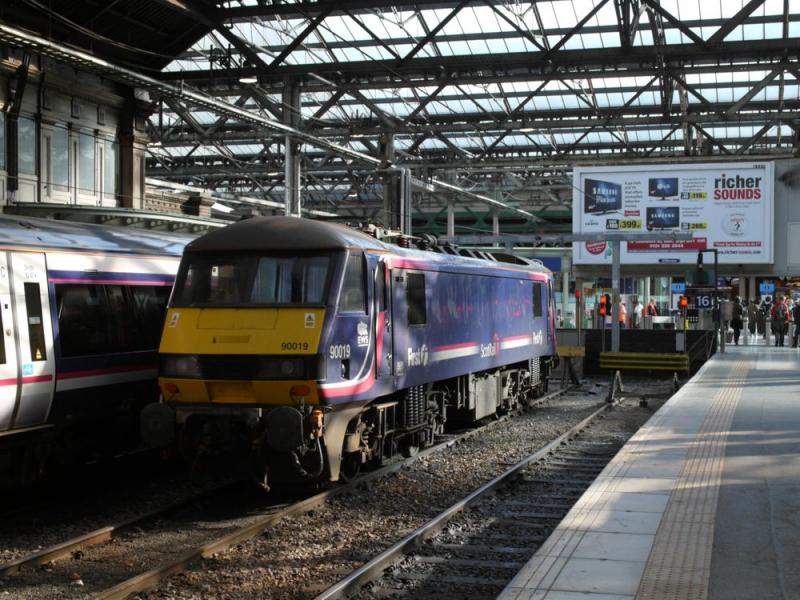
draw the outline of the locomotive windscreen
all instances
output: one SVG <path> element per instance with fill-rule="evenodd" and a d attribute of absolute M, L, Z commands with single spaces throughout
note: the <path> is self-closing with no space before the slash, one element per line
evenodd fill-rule
<path fill-rule="evenodd" d="M 175 306 L 193 306 L 197 305 L 216 306 L 277 305 L 321 305 L 325 303 L 330 255 L 278 256 L 229 255 L 225 256 L 186 255 L 180 269 L 172 303 Z"/>

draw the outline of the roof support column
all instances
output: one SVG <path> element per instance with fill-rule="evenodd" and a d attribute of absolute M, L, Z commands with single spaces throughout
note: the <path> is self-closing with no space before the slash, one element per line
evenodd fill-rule
<path fill-rule="evenodd" d="M 144 208 L 145 182 L 145 162 L 146 146 L 148 137 L 144 129 L 145 116 L 144 107 L 139 105 L 135 98 L 130 98 L 126 102 L 121 114 L 121 133 L 119 137 L 120 169 L 120 195 L 118 202 L 121 207 L 140 210 Z"/>
<path fill-rule="evenodd" d="M 492 221 L 492 232 L 494 236 L 499 236 L 500 232 L 499 221 L 499 215 L 497 209 L 491 209 Z M 501 244 L 500 243 L 496 243 L 495 246 L 500 248 Z"/>
<path fill-rule="evenodd" d="M 449 200 L 447 206 L 447 236 L 451 238 L 455 236 L 455 204 L 453 200 Z"/>
<path fill-rule="evenodd" d="M 455 192 L 449 191 L 448 190 L 447 195 L 448 200 L 447 205 L 447 236 L 451 238 L 455 236 L 455 206 L 457 198 Z M 450 184 L 455 185 L 456 176 L 454 171 L 449 170 L 445 174 L 446 181 Z"/>
<path fill-rule="evenodd" d="M 380 137 L 380 157 L 383 170 L 383 189 L 384 193 L 383 214 L 383 225 L 388 229 L 399 231 L 404 234 L 411 234 L 411 201 L 412 189 L 410 171 L 406 169 L 390 168 L 395 158 L 394 141 L 394 134 L 389 132 L 383 132 Z"/>
<path fill-rule="evenodd" d="M 301 160 L 300 145 L 291 135 L 285 135 L 285 215 L 301 217 L 301 173 L 300 164 Z M 300 85 L 296 81 L 287 78 L 284 82 L 283 95 L 283 122 L 294 128 L 299 128 L 301 103 L 300 96 Z"/>

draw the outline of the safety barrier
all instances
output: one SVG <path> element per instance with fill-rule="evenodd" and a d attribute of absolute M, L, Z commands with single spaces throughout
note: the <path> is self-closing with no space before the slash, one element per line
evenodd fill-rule
<path fill-rule="evenodd" d="M 649 353 L 627 352 L 601 352 L 599 356 L 599 365 L 601 369 L 606 369 L 624 371 L 636 370 L 641 371 L 652 371 L 689 372 L 690 363 L 688 354 L 680 353 Z"/>

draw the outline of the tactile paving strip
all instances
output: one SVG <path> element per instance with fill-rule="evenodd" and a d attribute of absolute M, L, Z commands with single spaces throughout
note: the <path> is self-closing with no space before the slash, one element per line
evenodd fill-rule
<path fill-rule="evenodd" d="M 742 360 L 733 365 L 726 385 L 717 395 L 689 452 L 684 466 L 674 488 L 662 519 L 636 596 L 636 600 L 656 600 L 679 599 L 706 600 L 708 593 L 715 516 L 723 467 L 727 438 L 749 369 L 749 361 Z"/>

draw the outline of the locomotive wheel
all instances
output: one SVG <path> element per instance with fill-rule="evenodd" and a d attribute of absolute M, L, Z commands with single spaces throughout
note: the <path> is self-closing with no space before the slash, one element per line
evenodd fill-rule
<path fill-rule="evenodd" d="M 356 452 L 348 453 L 343 456 L 340 468 L 340 480 L 344 483 L 348 483 L 352 481 L 360 474 L 361 466 L 361 460 L 360 453 Z"/>
<path fill-rule="evenodd" d="M 411 443 L 403 443 L 400 450 L 403 457 L 408 458 L 413 457 L 417 455 L 420 449 L 419 445 L 415 445 Z"/>

